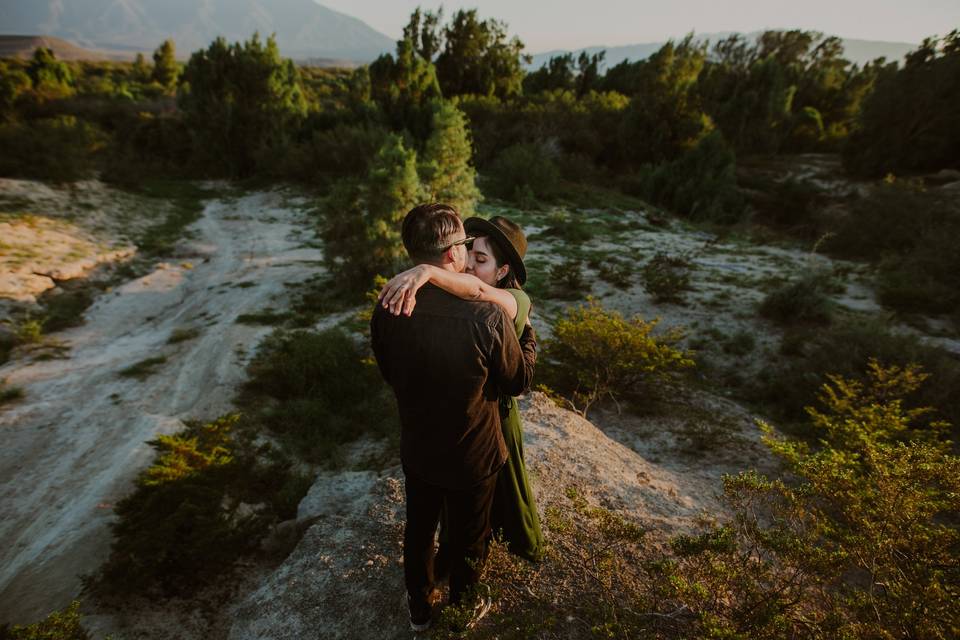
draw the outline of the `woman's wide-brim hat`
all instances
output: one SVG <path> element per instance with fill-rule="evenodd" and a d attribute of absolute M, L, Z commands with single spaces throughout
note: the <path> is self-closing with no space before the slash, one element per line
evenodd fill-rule
<path fill-rule="evenodd" d="M 491 238 L 503 252 L 507 256 L 507 260 L 520 284 L 524 284 L 527 276 L 523 260 L 527 249 L 527 242 L 524 234 L 518 225 L 501 216 L 495 216 L 488 220 L 480 217 L 472 217 L 464 220 L 464 227 L 466 234 L 474 236 L 483 236 Z"/>

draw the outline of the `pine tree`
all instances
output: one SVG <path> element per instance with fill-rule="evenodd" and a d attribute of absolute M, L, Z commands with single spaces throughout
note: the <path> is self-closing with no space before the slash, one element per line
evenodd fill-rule
<path fill-rule="evenodd" d="M 368 286 L 374 275 L 391 274 L 400 269 L 407 259 L 401 237 L 401 221 L 408 211 L 423 199 L 423 193 L 417 173 L 417 156 L 415 151 L 406 149 L 400 136 L 391 134 L 375 156 L 365 182 L 359 183 L 342 183 L 327 202 L 327 225 L 322 234 L 326 243 L 325 256 L 329 269 L 345 284 L 358 289 Z"/>
<path fill-rule="evenodd" d="M 140 82 L 143 82 L 147 80 L 151 77 L 151 72 L 142 53 L 137 53 L 135 60 L 132 66 L 132 74 L 135 79 Z"/>
<path fill-rule="evenodd" d="M 175 57 L 175 46 L 173 40 L 167 39 L 156 49 L 153 55 L 154 65 L 152 79 L 167 89 L 173 89 L 176 85 L 177 80 L 180 73 L 180 69 Z"/>
<path fill-rule="evenodd" d="M 470 136 L 465 116 L 456 106 L 446 102 L 441 102 L 436 106 L 433 117 L 432 132 L 426 143 L 420 171 L 424 189 L 427 199 L 452 204 L 465 217 L 473 214 L 475 204 L 480 198 L 480 193 L 476 185 L 476 171 L 470 163 L 472 155 L 472 148 Z"/>

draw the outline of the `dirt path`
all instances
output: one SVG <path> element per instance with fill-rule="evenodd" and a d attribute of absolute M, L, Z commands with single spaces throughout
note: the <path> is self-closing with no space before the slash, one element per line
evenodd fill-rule
<path fill-rule="evenodd" d="M 320 251 L 301 242 L 312 234 L 298 207 L 306 203 L 274 192 L 249 195 L 233 202 L 211 201 L 201 219 L 190 228 L 194 239 L 183 246 L 175 262 L 162 264 L 151 273 L 102 296 L 87 312 L 85 325 L 58 335 L 72 348 L 67 359 L 12 363 L 0 368 L 0 378 L 25 391 L 24 399 L 0 412 L 0 540 L 0 621 L 30 622 L 67 603 L 80 591 L 80 574 L 94 572 L 108 553 L 113 504 L 130 491 L 132 478 L 153 458 L 146 440 L 178 430 L 185 418 L 211 418 L 227 411 L 249 354 L 269 329 L 235 323 L 238 315 L 276 308 L 285 283 L 304 280 L 319 268 Z M 122 370 L 144 359 L 165 356 L 153 374 L 140 379 L 117 375 Z M 174 330 L 191 330 L 197 336 L 174 343 L 167 342 Z"/>

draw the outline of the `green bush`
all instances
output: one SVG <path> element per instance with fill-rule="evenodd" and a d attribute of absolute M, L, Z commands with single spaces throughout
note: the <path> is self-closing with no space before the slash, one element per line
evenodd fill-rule
<path fill-rule="evenodd" d="M 645 290 L 654 297 L 657 302 L 681 302 L 685 291 L 689 290 L 690 286 L 691 275 L 694 265 L 683 256 L 672 256 L 658 251 L 642 269 L 641 276 Z"/>
<path fill-rule="evenodd" d="M 582 263 L 579 259 L 571 258 L 566 258 L 561 262 L 551 265 L 549 269 L 550 292 L 555 296 L 564 299 L 582 298 L 589 293 L 589 287 L 582 270 Z"/>
<path fill-rule="evenodd" d="M 365 433 L 392 434 L 395 423 L 395 412 L 390 391 L 384 384 L 372 361 L 354 339 L 338 328 L 318 333 L 302 330 L 273 332 L 262 344 L 248 368 L 249 379 L 244 388 L 244 405 L 255 409 L 257 418 L 278 434 L 299 457 L 318 462 L 329 461 L 335 457 L 339 445 L 353 440 Z"/>
<path fill-rule="evenodd" d="M 892 334 L 883 324 L 858 321 L 839 321 L 827 328 L 812 326 L 791 328 L 783 336 L 780 357 L 766 367 L 767 375 L 756 382 L 748 392 L 748 398 L 760 404 L 765 411 L 783 422 L 798 423 L 805 417 L 804 407 L 831 373 L 853 379 L 861 376 L 871 358 L 902 367 L 914 362 L 919 364 L 932 376 L 911 401 L 921 405 L 936 407 L 942 417 L 955 425 L 960 424 L 960 397 L 955 391 L 960 381 L 960 365 L 948 354 L 939 349 L 925 345 L 913 336 Z M 805 427 L 797 425 L 798 433 L 807 434 Z"/>
<path fill-rule="evenodd" d="M 251 437 L 237 430 L 239 415 L 233 414 L 208 423 L 190 422 L 182 432 L 158 437 L 149 443 L 158 452 L 154 463 L 138 476 L 135 491 L 116 505 L 117 520 L 113 527 L 114 538 L 109 558 L 89 584 L 96 593 L 108 596 L 132 593 L 168 595 L 188 594 L 229 570 L 241 555 L 255 552 L 270 522 L 292 518 L 296 510 L 288 495 L 289 465 L 266 445 L 256 446 Z"/>
<path fill-rule="evenodd" d="M 0 625 L 0 640 L 90 640 L 91 636 L 81 625 L 80 601 L 73 601 L 68 607 L 60 611 L 55 611 L 51 613 L 42 621 L 25 626 L 17 625 L 10 627 L 6 625 Z"/>
<path fill-rule="evenodd" d="M 549 199 L 555 196 L 560 184 L 560 173 L 553 157 L 540 144 L 524 143 L 505 148 L 493 161 L 486 172 L 485 190 L 491 195 L 508 200 L 517 201 Z"/>
<path fill-rule="evenodd" d="M 734 512 L 733 520 L 712 526 L 698 536 L 681 536 L 673 542 L 674 559 L 663 583 L 662 613 L 681 605 L 690 613 L 680 635 L 689 637 L 764 638 L 812 637 L 827 638 L 948 638 L 960 633 L 960 609 L 956 608 L 955 591 L 960 575 L 960 534 L 955 516 L 960 507 L 960 458 L 948 454 L 950 443 L 941 438 L 944 425 L 921 420 L 930 410 L 906 408 L 905 401 L 926 378 L 915 366 L 885 368 L 872 361 L 864 383 L 834 376 L 818 396 L 824 408 L 807 410 L 821 446 L 775 438 L 768 426 L 766 443 L 788 468 L 789 479 L 769 479 L 752 470 L 724 478 L 724 500 Z"/>
<path fill-rule="evenodd" d="M 36 120 L 28 123 L 14 122 L 0 125 L 0 147 L 5 151 L 0 157 L 0 175 L 50 180 L 60 182 L 69 182 L 91 177 L 95 169 L 94 158 L 105 143 L 106 137 L 96 126 L 72 116 L 60 116 Z"/>
<path fill-rule="evenodd" d="M 637 194 L 665 208 L 695 220 L 705 220 L 720 223 L 732 223 L 740 220 L 744 212 L 744 203 L 736 188 L 735 167 L 735 156 L 718 131 L 714 131 L 702 139 L 691 149 L 674 159 L 655 165 L 647 165 L 641 170 L 637 184 L 632 188 Z"/>
<path fill-rule="evenodd" d="M 546 384 L 569 399 L 573 406 L 585 414 L 594 403 L 602 399 L 640 401 L 663 396 L 678 382 L 681 372 L 696 366 L 690 355 L 674 346 L 683 338 L 682 331 L 675 329 L 653 336 L 657 321 L 645 321 L 639 317 L 627 319 L 617 312 L 604 309 L 596 300 L 590 300 L 587 304 L 568 309 L 555 323 L 552 336 L 544 345 L 541 370 Z"/>
<path fill-rule="evenodd" d="M 769 293 L 760 304 L 759 311 L 760 315 L 782 325 L 810 323 L 815 324 L 830 324 L 833 305 L 826 293 L 830 278 L 817 274 L 802 277 Z"/>

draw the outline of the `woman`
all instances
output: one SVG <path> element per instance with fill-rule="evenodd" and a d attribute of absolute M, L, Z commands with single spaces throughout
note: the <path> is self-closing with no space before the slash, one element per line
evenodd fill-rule
<path fill-rule="evenodd" d="M 529 322 L 530 299 L 520 288 L 527 278 L 523 260 L 526 250 L 526 240 L 521 228 L 505 218 L 498 216 L 489 220 L 473 217 L 464 221 L 465 232 L 474 238 L 469 253 L 465 273 L 457 273 L 422 264 L 397 275 L 386 284 L 379 297 L 381 304 L 395 314 L 411 314 L 416 302 L 414 295 L 427 281 L 463 299 L 489 301 L 500 305 L 514 322 L 518 336 Z M 491 517 L 492 530 L 502 536 L 510 551 L 535 562 L 541 558 L 544 544 L 534 496 L 529 485 L 524 462 L 521 422 L 516 397 L 501 398 L 501 424 L 509 458 L 499 474 Z"/>

